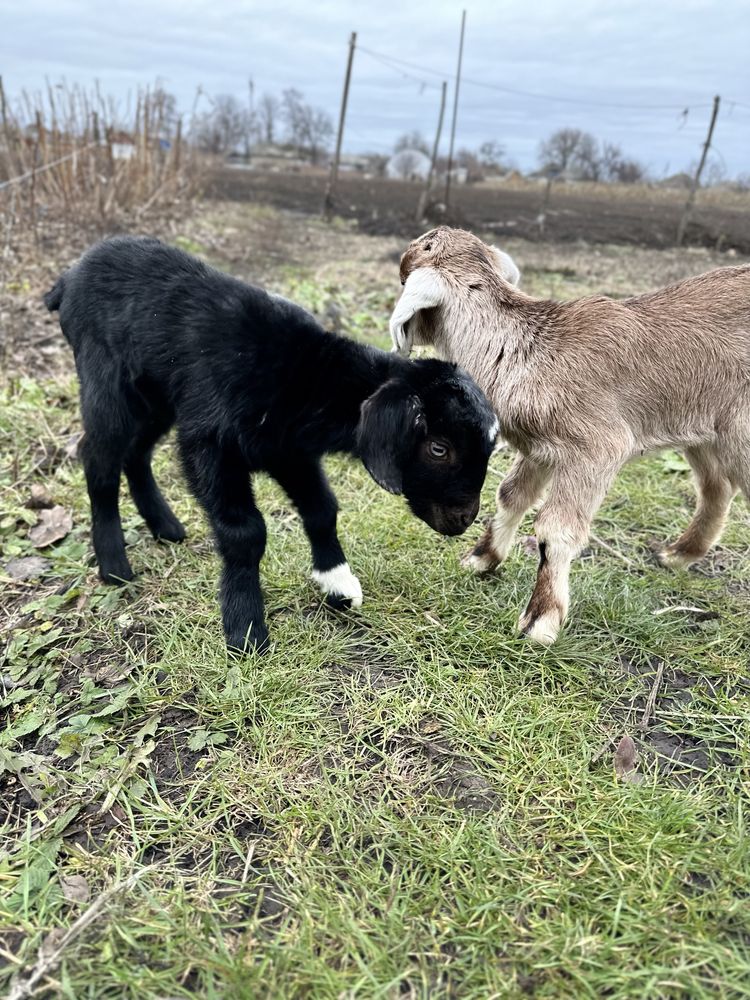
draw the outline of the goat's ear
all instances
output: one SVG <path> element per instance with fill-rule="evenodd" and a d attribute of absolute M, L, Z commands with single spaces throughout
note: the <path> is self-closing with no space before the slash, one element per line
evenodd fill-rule
<path fill-rule="evenodd" d="M 357 429 L 357 450 L 365 466 L 372 477 L 382 488 L 394 494 L 402 494 L 402 471 L 405 463 L 409 458 L 418 439 L 426 434 L 426 423 L 420 399 L 404 381 L 393 379 L 386 383 L 362 404 L 360 419 Z"/>
<path fill-rule="evenodd" d="M 491 254 L 491 262 L 500 276 L 514 286 L 518 287 L 521 277 L 520 270 L 510 256 L 496 247 L 490 246 L 488 248 Z"/>
<path fill-rule="evenodd" d="M 438 307 L 443 302 L 445 293 L 444 283 L 437 271 L 431 267 L 420 267 L 411 272 L 406 279 L 403 293 L 397 303 L 390 320 L 390 330 L 394 351 L 408 358 L 413 345 L 413 336 L 409 329 L 409 322 L 420 310 Z"/>

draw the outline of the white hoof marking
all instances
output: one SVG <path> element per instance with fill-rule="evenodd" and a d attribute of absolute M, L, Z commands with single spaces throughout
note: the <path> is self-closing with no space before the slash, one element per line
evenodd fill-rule
<path fill-rule="evenodd" d="M 657 558 L 661 565 L 665 567 L 674 569 L 681 568 L 686 568 L 695 562 L 699 560 L 700 556 L 693 556 L 676 553 L 667 548 L 657 553 Z"/>
<path fill-rule="evenodd" d="M 558 637 L 561 625 L 559 614 L 555 609 L 537 618 L 529 628 L 526 624 L 526 615 L 522 616 L 519 622 L 519 630 L 533 641 L 545 646 L 552 645 Z"/>
<path fill-rule="evenodd" d="M 461 565 L 465 568 L 469 569 L 478 574 L 486 573 L 495 568 L 497 560 L 493 556 L 488 554 L 480 555 L 470 552 L 461 559 Z"/>
<path fill-rule="evenodd" d="M 364 599 L 360 582 L 351 571 L 349 565 L 345 562 L 330 570 L 324 571 L 312 570 L 312 578 L 324 594 L 350 599 L 352 608 L 360 608 Z"/>

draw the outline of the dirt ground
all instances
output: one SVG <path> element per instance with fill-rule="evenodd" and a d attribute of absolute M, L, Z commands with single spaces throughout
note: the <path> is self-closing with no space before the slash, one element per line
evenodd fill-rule
<path fill-rule="evenodd" d="M 336 328 L 342 311 L 361 309 L 380 317 L 381 334 L 385 332 L 385 322 L 399 294 L 398 262 L 407 242 L 422 231 L 423 225 L 400 215 L 393 217 L 395 232 L 374 232 L 358 218 L 339 218 L 327 226 L 317 213 L 317 179 L 273 176 L 281 186 L 275 196 L 272 188 L 244 186 L 254 175 L 225 170 L 229 185 L 240 175 L 240 183 L 232 190 L 239 200 L 198 199 L 181 217 L 153 216 L 137 230 L 175 243 L 248 281 L 287 293 L 290 276 L 297 282 L 302 274 L 316 288 L 320 317 L 326 327 Z M 648 291 L 714 267 L 742 262 L 744 255 L 699 246 L 656 248 L 564 238 L 541 241 L 522 236 L 513 228 L 506 237 L 491 221 L 474 227 L 480 236 L 510 252 L 522 270 L 522 287 L 532 294 L 552 298 L 570 298 L 598 292 L 619 298 Z M 5 282 L 0 281 L 0 364 L 6 377 L 32 375 L 43 377 L 69 373 L 73 362 L 56 320 L 43 306 L 42 296 L 60 274 L 96 239 L 113 233 L 49 225 L 36 246 L 29 233 L 14 231 L 5 263 Z M 295 208 L 280 210 L 265 202 L 266 195 L 283 199 L 288 181 L 291 201 L 295 191 L 306 211 Z M 414 193 L 413 187 L 394 183 L 391 188 L 403 198 Z"/>
<path fill-rule="evenodd" d="M 615 243 L 661 248 L 672 247 L 685 197 L 685 192 L 586 186 L 554 187 L 546 215 L 544 233 L 540 233 L 538 220 L 544 195 L 544 187 L 526 184 L 522 187 L 474 185 L 454 187 L 450 223 L 494 233 L 495 238 L 522 237 L 533 241 Z M 362 231 L 369 233 L 408 235 L 414 228 L 414 215 L 421 188 L 417 184 L 381 179 L 341 175 L 335 211 L 344 218 L 357 220 Z M 326 181 L 325 175 L 258 172 L 240 169 L 219 169 L 210 174 L 205 187 L 206 197 L 262 203 L 305 213 L 318 213 L 321 209 Z M 712 192 L 700 194 L 686 236 L 686 244 L 750 253 L 750 196 L 728 195 L 720 199 Z"/>

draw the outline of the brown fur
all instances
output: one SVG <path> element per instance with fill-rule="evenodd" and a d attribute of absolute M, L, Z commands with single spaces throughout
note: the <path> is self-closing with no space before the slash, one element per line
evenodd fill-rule
<path fill-rule="evenodd" d="M 665 565 L 686 564 L 702 557 L 720 535 L 732 497 L 738 489 L 750 495 L 750 265 L 721 268 L 646 295 L 618 302 L 598 295 L 566 303 L 530 298 L 507 280 L 496 251 L 468 232 L 441 227 L 415 240 L 404 253 L 400 270 L 403 284 L 416 269 L 432 269 L 439 276 L 440 304 L 417 312 L 404 326 L 412 343 L 434 345 L 439 355 L 466 368 L 493 402 L 503 435 L 521 454 L 498 493 L 498 515 L 467 562 L 478 570 L 489 570 L 506 556 L 513 529 L 544 483 L 550 482 L 549 494 L 537 517 L 536 532 L 549 554 L 521 626 L 533 634 L 533 621 L 547 614 L 551 626 L 534 637 L 551 642 L 567 611 L 567 578 L 570 560 L 586 541 L 591 520 L 619 468 L 630 458 L 668 446 L 683 450 L 695 473 L 700 498 L 695 517 L 681 537 L 660 554 Z"/>

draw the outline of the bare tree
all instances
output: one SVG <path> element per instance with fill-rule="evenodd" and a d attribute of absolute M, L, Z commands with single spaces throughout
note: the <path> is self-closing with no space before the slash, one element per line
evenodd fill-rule
<path fill-rule="evenodd" d="M 583 132 L 580 136 L 577 148 L 573 156 L 573 163 L 577 168 L 581 179 L 596 182 L 602 179 L 603 171 L 602 155 L 598 141 L 591 134 Z"/>
<path fill-rule="evenodd" d="M 430 157 L 430 148 L 429 144 L 423 135 L 419 130 L 414 130 L 410 132 L 404 133 L 398 137 L 394 145 L 394 153 L 398 153 L 403 150 L 417 150 Z"/>
<path fill-rule="evenodd" d="M 505 154 L 505 148 L 495 140 L 488 140 L 481 144 L 479 148 L 478 159 L 483 166 L 494 168 L 499 168 L 503 166 Z"/>
<path fill-rule="evenodd" d="M 641 163 L 632 159 L 621 159 L 617 165 L 613 179 L 619 183 L 628 184 L 640 183 L 646 179 L 646 170 Z"/>
<path fill-rule="evenodd" d="M 616 181 L 618 178 L 618 173 L 620 166 L 623 161 L 623 155 L 621 147 L 614 143 L 605 141 L 602 145 L 601 158 L 602 174 L 604 178 L 609 181 Z"/>
<path fill-rule="evenodd" d="M 257 115 L 259 128 L 263 141 L 269 144 L 273 144 L 275 139 L 277 124 L 280 116 L 281 108 L 281 104 L 277 97 L 267 92 L 262 95 L 259 101 Z"/>
<path fill-rule="evenodd" d="M 479 158 L 476 153 L 463 147 L 457 151 L 454 158 L 456 166 L 467 170 L 466 179 L 467 183 L 474 183 L 484 179 L 484 170 Z"/>
<path fill-rule="evenodd" d="M 580 129 L 564 128 L 556 131 L 546 140 L 540 143 L 538 157 L 542 169 L 547 172 L 566 173 L 575 163 L 575 158 L 584 134 Z"/>
<path fill-rule="evenodd" d="M 211 109 L 197 117 L 194 127 L 194 139 L 200 148 L 207 152 L 218 154 L 225 154 L 232 151 L 245 140 L 252 129 L 252 123 L 249 112 L 233 95 L 219 95 L 211 101 Z"/>
<path fill-rule="evenodd" d="M 304 95 L 293 87 L 284 91 L 282 97 L 281 114 L 286 124 L 289 142 L 297 149 L 298 153 L 308 155 L 312 163 L 318 163 L 330 143 L 334 131 L 332 119 L 325 111 L 315 108 L 304 101 Z"/>

